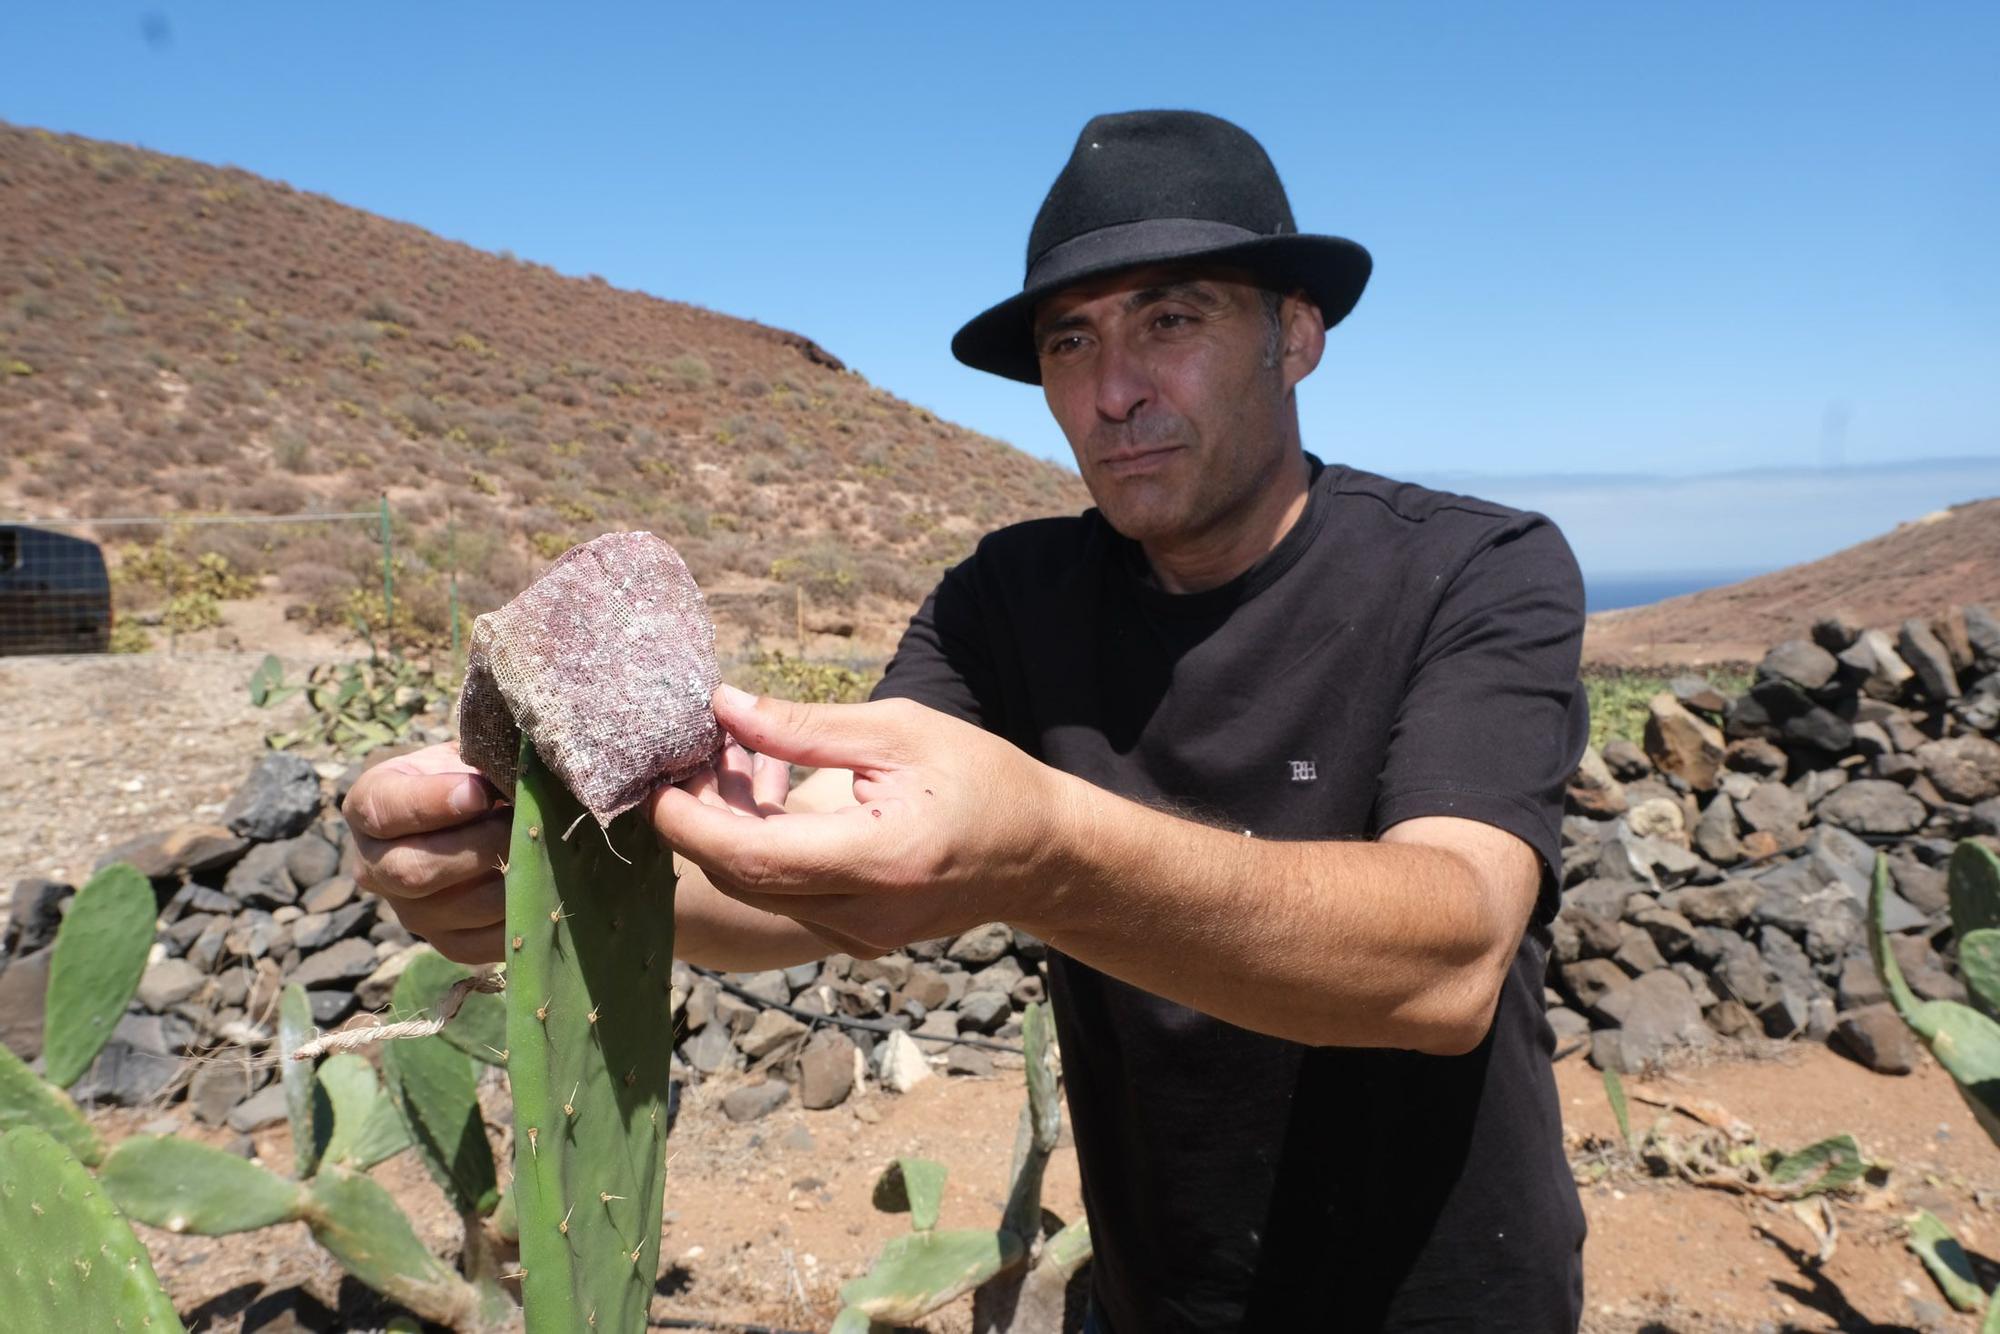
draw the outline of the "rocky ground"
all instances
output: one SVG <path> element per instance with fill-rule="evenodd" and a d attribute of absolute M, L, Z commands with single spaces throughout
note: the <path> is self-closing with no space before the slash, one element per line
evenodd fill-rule
<path fill-rule="evenodd" d="M 1962 999 L 1942 869 L 1956 841 L 2000 835 L 2000 626 L 1978 607 L 1907 623 L 1895 637 L 1830 620 L 1767 653 L 1749 692 L 1730 699 L 1692 678 L 1655 698 L 1644 746 L 1622 741 L 1588 755 L 1573 781 L 1547 994 L 1572 1155 L 1589 1213 L 1592 1329 L 1965 1328 L 1902 1244 L 1901 1217 L 1919 1204 L 1946 1219 L 1983 1258 L 2000 1161 L 1943 1074 L 1882 1002 L 1860 928 L 1875 853 L 1887 853 L 1891 946 L 1920 996 Z M 0 663 L 0 707 L 21 720 L 21 758 L 0 774 L 16 804 L 51 808 L 4 850 L 20 870 L 0 958 L 0 1039 L 34 1059 L 50 937 L 73 885 L 104 860 L 130 860 L 155 882 L 162 933 L 133 1008 L 76 1092 L 117 1135 L 145 1125 L 285 1162 L 283 1109 L 269 1048 L 272 1000 L 283 982 L 300 983 L 321 1026 L 373 1024 L 401 970 L 423 949 L 351 883 L 337 805 L 351 766 L 255 749 L 271 719 L 248 705 L 249 654 Z M 889 1158 L 921 1151 L 954 1170 L 946 1216 L 980 1222 L 997 1211 L 1021 1095 L 1020 1013 L 1043 995 L 1041 943 L 998 925 L 884 956 L 727 977 L 676 970 L 683 1003 L 675 1066 L 687 1092 L 673 1138 L 668 1229 L 656 1314 L 823 1328 L 837 1288 L 905 1223 L 867 1207 L 870 1183 Z M 219 1240 L 151 1236 L 176 1299 L 203 1329 L 364 1327 L 382 1311 L 301 1239 L 263 1233 Z M 1833 1251 L 1785 1204 L 1661 1174 L 1668 1151 L 1721 1154 L 1746 1140 L 1785 1151 L 1845 1130 L 1878 1170 L 1831 1207 Z M 457 1225 L 406 1155 L 377 1170 L 439 1242 Z M 1627 1072 L 1640 1131 L 1665 1117 L 1638 1155 L 1616 1141 L 1598 1068 Z M 1074 1162 L 1061 1155 L 1048 1206 L 1075 1216 Z"/>

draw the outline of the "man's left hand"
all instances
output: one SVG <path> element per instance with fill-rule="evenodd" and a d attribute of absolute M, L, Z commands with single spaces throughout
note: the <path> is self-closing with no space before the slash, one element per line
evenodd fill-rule
<path fill-rule="evenodd" d="M 715 769 L 649 797 L 648 816 L 661 837 L 726 893 L 747 905 L 796 919 L 853 952 L 881 953 L 912 941 L 952 936 L 988 920 L 1034 924 L 1041 897 L 1055 889 L 1055 855 L 1066 808 L 1064 776 L 987 732 L 911 701 L 896 699 L 853 705 L 809 705 L 752 696 L 725 684 L 711 702 L 731 740 Z M 782 808 L 784 766 L 781 762 L 852 770 L 855 805 L 828 812 L 787 812 Z"/>

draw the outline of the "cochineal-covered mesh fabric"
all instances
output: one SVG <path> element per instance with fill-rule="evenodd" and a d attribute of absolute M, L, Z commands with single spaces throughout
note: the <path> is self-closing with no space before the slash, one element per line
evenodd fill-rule
<path fill-rule="evenodd" d="M 679 553 L 650 532 L 608 533 L 567 551 L 518 597 L 475 621 L 460 705 L 461 756 L 512 798 L 522 732 L 530 737 L 540 758 L 602 825 L 635 805 L 655 786 L 687 777 L 709 763 L 724 739 L 708 701 L 720 680 L 714 630 L 701 592 Z"/>

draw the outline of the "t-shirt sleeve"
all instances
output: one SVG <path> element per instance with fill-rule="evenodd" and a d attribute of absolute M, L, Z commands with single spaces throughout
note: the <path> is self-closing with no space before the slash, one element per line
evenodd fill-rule
<path fill-rule="evenodd" d="M 914 615 L 880 681 L 871 692 L 870 699 L 907 698 L 990 730 L 998 730 L 992 659 L 986 645 L 978 599 L 977 555 L 950 569 Z"/>
<path fill-rule="evenodd" d="M 1375 804 L 1374 833 L 1417 816 L 1446 815 L 1474 819 L 1514 833 L 1537 852 L 1545 867 L 1534 920 L 1546 924 L 1560 906 L 1561 828 L 1565 787 L 1588 742 L 1588 702 L 1578 677 L 1583 628 L 1583 588 L 1576 561 L 1557 527 L 1539 515 L 1527 515 L 1482 542 L 1453 576 L 1434 612 L 1396 715 Z"/>

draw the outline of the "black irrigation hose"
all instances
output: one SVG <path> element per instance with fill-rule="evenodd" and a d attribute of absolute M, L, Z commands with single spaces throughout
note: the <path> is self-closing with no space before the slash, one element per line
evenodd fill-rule
<path fill-rule="evenodd" d="M 688 969 L 695 974 L 716 981 L 720 987 L 731 994 L 760 1007 L 776 1010 L 811 1024 L 828 1023 L 884 1035 L 899 1032 L 919 1041 L 934 1041 L 1020 1054 L 1026 1054 L 1023 1046 L 990 1039 L 964 1036 L 947 1036 L 912 1032 L 885 1021 L 863 1019 L 806 1011 L 756 995 L 713 970 L 689 964 Z"/>
<path fill-rule="evenodd" d="M 722 1334 L 813 1334 L 809 1331 L 800 1331 L 762 1324 L 711 1320 L 695 1317 L 664 1317 L 649 1319 L 649 1328 L 659 1328 L 722 1332 Z"/>

